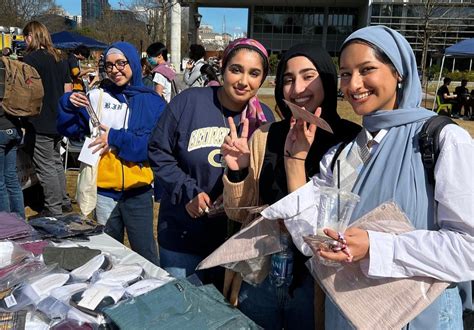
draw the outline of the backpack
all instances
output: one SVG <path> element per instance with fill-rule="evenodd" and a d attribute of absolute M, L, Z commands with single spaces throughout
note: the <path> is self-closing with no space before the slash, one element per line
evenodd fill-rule
<path fill-rule="evenodd" d="M 181 91 L 177 85 L 175 79 L 174 79 L 170 81 L 171 85 L 171 91 L 170 100 L 172 99 L 181 92 Z"/>
<path fill-rule="evenodd" d="M 20 117 L 33 116 L 38 116 L 41 110 L 44 93 L 42 81 L 40 76 L 35 68 L 23 62 L 2 56 L 0 63 L 0 71 L 4 69 L 4 80 L 0 80 L 0 96 L 3 94 L 2 106 L 5 112 L 11 115 Z"/>
<path fill-rule="evenodd" d="M 433 185 L 435 184 L 434 172 L 434 168 L 440 152 L 439 147 L 439 136 L 441 131 L 446 125 L 451 124 L 458 125 L 448 117 L 444 116 L 433 116 L 426 121 L 422 127 L 421 131 L 419 133 L 419 146 L 423 164 L 428 176 L 428 182 Z M 336 161 L 339 155 L 348 144 L 343 142 L 337 149 L 330 166 L 333 172 L 335 167 Z"/>

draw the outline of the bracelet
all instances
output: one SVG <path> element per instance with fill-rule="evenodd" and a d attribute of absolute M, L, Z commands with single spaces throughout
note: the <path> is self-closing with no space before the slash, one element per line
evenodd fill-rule
<path fill-rule="evenodd" d="M 288 150 L 286 150 L 286 154 L 283 156 L 285 157 L 298 160 L 303 161 L 307 160 L 302 158 L 292 156 Z"/>

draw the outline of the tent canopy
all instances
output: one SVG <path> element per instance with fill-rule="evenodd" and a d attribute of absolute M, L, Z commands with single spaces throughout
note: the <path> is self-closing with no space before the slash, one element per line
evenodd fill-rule
<path fill-rule="evenodd" d="M 66 31 L 55 33 L 51 35 L 52 41 L 55 47 L 61 49 L 73 49 L 82 44 L 90 48 L 97 49 L 104 49 L 108 47 L 107 44 L 101 42 L 91 38 L 83 36 L 82 35 Z"/>
<path fill-rule="evenodd" d="M 474 38 L 470 38 L 472 39 L 467 39 L 459 42 L 445 49 L 445 56 L 454 57 L 461 57 L 474 58 Z"/>

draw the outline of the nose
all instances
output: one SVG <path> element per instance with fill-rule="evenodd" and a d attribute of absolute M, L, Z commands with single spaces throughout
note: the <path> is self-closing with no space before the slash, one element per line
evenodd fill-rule
<path fill-rule="evenodd" d="M 348 86 L 351 91 L 356 91 L 360 89 L 363 85 L 363 83 L 362 76 L 358 73 L 353 73 L 351 76 L 349 81 L 348 82 Z"/>
<path fill-rule="evenodd" d="M 248 78 L 247 74 L 243 74 L 240 76 L 239 83 L 239 84 L 243 86 L 247 86 L 248 82 Z"/>
<path fill-rule="evenodd" d="M 294 81 L 293 83 L 293 87 L 292 92 L 293 96 L 297 96 L 306 90 L 306 85 L 307 85 L 303 78 L 297 76 Z"/>

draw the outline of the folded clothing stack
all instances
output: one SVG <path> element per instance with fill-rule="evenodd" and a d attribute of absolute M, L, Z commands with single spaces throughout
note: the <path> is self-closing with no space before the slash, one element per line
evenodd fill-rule
<path fill-rule="evenodd" d="M 25 222 L 26 221 L 17 215 L 12 213 L 0 212 L 0 240 L 9 239 L 17 239 L 27 237 L 31 235 L 33 230 L 31 226 Z"/>
<path fill-rule="evenodd" d="M 65 238 L 83 235 L 93 235 L 103 233 L 104 226 L 93 222 L 79 214 L 67 214 L 69 215 L 54 217 L 42 217 L 29 220 L 29 224 L 37 230 L 43 238 L 51 237 L 60 238 Z"/>

